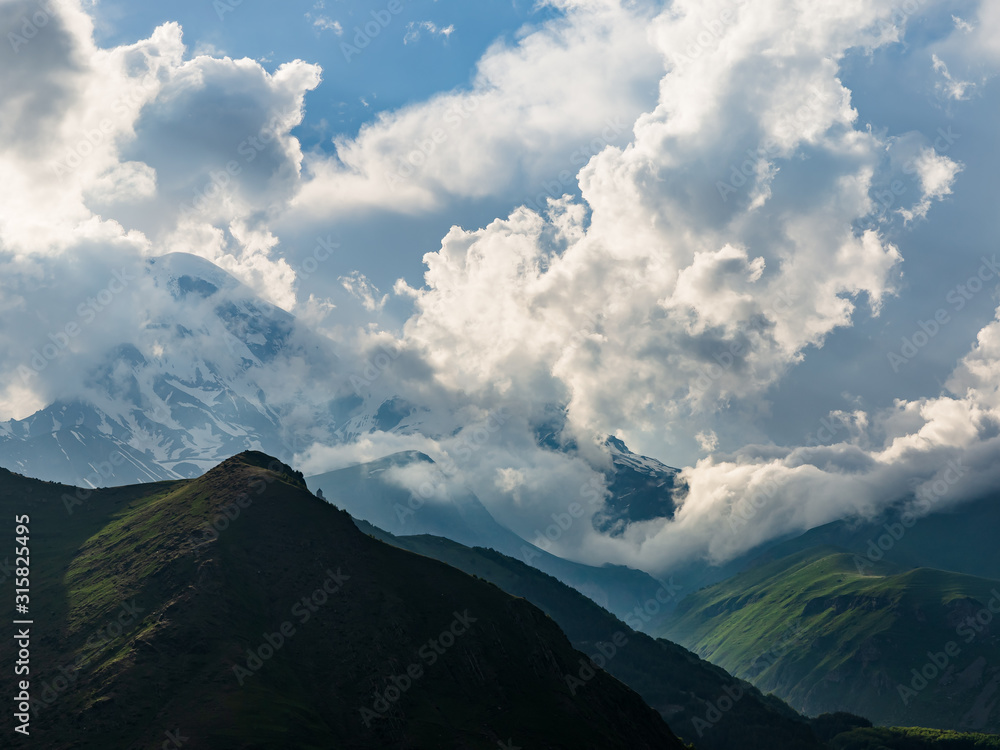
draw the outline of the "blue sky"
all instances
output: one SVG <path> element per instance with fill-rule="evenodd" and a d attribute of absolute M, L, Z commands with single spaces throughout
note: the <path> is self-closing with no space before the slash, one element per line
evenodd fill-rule
<path fill-rule="evenodd" d="M 389 6 L 381 0 L 327 0 L 321 3 L 293 0 L 279 5 L 248 0 L 238 1 L 183 0 L 167 5 L 103 0 L 94 8 L 97 41 L 103 45 L 127 44 L 149 36 L 155 27 L 171 21 L 181 23 L 191 53 L 208 50 L 214 54 L 253 58 L 272 71 L 281 63 L 300 58 L 323 66 L 324 82 L 307 97 L 306 121 L 295 132 L 305 147 L 330 148 L 333 134 L 355 135 L 362 124 L 373 120 L 379 112 L 422 101 L 434 93 L 468 86 L 476 63 L 488 46 L 501 39 L 514 37 L 525 24 L 540 24 L 559 14 L 550 7 L 536 8 L 532 0 L 401 0 L 401 10 L 358 55 L 341 45 L 352 45 L 358 31 Z M 427 20 L 441 30 L 453 25 L 454 32 L 445 37 L 423 31 L 420 39 L 403 44 L 411 23 L 418 25 Z M 321 18 L 341 24 L 342 33 L 316 24 Z"/>
<path fill-rule="evenodd" d="M 399 13 L 357 54 L 357 34 L 376 17 L 384 18 L 389 3 L 378 0 L 311 2 L 290 2 L 279 6 L 252 2 L 213 4 L 204 0 L 184 0 L 169 6 L 107 1 L 95 5 L 95 37 L 102 46 L 129 44 L 148 36 L 159 25 L 172 22 L 181 24 L 189 56 L 202 53 L 251 58 L 272 72 L 283 63 L 298 59 L 319 65 L 324 73 L 321 85 L 306 94 L 303 122 L 292 131 L 305 150 L 318 150 L 335 156 L 334 137 L 355 137 L 362 125 L 374 122 L 380 114 L 423 101 L 440 92 L 469 89 L 479 59 L 492 44 L 512 44 L 537 27 L 564 15 L 560 9 L 526 0 L 483 0 L 472 3 L 455 0 L 404 0 Z M 523 191 L 472 203 L 445 216 L 416 216 L 388 225 L 367 222 L 358 230 L 365 236 L 362 241 L 340 226 L 330 226 L 353 263 L 384 289 L 401 276 L 417 283 L 423 271 L 422 254 L 433 249 L 454 221 L 471 227 L 486 223 L 523 201 L 529 193 Z M 429 21 L 440 29 L 454 28 L 447 36 L 427 32 L 421 25 Z M 315 25 L 320 20 L 340 23 L 341 32 Z M 390 308 L 405 317 L 409 309 L 390 299 Z M 371 263 L 370 242 L 381 246 L 375 263 Z M 415 29 L 420 37 L 408 39 Z"/>
<path fill-rule="evenodd" d="M 920 47 L 899 44 L 868 54 L 858 50 L 847 56 L 842 67 L 844 84 L 850 89 L 860 122 L 895 135 L 916 131 L 942 146 L 945 153 L 965 166 L 950 198 L 935 208 L 933 218 L 907 226 L 896 222 L 888 232 L 906 259 L 898 293 L 885 301 L 884 311 L 878 318 L 859 317 L 854 326 L 836 331 L 771 392 L 775 409 L 770 433 L 773 438 L 794 445 L 830 410 L 846 408 L 857 397 L 866 407 L 891 405 L 895 398 L 912 399 L 941 391 L 957 360 L 967 351 L 981 328 L 992 319 L 1000 297 L 1000 281 L 995 280 L 958 309 L 946 297 L 978 270 L 983 256 L 990 257 L 997 251 L 1000 225 L 990 187 L 1000 167 L 993 125 L 996 109 L 997 82 L 991 79 L 970 101 L 946 102 L 938 98 L 914 59 L 926 55 Z M 909 363 L 894 370 L 887 357 L 941 308 L 950 314 L 946 327 Z M 931 18 L 918 20 L 907 34 L 917 40 L 933 41 L 949 34 L 953 25 L 946 8 Z M 903 178 L 906 191 L 911 195 L 918 189 L 912 178 Z"/>

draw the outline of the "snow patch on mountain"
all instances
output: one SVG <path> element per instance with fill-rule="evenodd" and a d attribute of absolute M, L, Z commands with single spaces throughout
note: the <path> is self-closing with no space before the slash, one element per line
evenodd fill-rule
<path fill-rule="evenodd" d="M 324 401 L 336 395 L 338 360 L 329 341 L 299 325 L 292 315 L 265 302 L 229 274 L 201 258 L 180 252 L 149 260 L 143 268 L 151 299 L 149 310 L 139 312 L 140 322 L 134 340 L 111 347 L 87 376 L 85 393 L 74 399 L 56 402 L 27 418 L 0 423 L 0 464 L 23 474 L 81 485 L 92 484 L 94 479 L 105 485 L 196 476 L 237 452 L 250 449 L 263 450 L 288 460 L 301 447 L 285 418 L 299 406 L 294 390 L 275 386 L 308 373 L 309 366 L 330 380 L 330 394 L 317 390 Z M 336 420 L 324 413 L 322 400 L 314 410 L 323 428 Z"/>

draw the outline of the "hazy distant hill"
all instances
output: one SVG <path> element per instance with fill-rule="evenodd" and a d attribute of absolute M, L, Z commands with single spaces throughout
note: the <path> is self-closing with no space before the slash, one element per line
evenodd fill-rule
<path fill-rule="evenodd" d="M 394 479 L 396 471 L 417 465 L 434 466 L 434 462 L 426 455 L 413 451 L 395 454 L 379 460 L 307 478 L 310 487 L 323 490 L 329 500 L 358 518 L 396 535 L 430 534 L 447 538 L 471 546 L 489 547 L 531 564 L 579 590 L 622 618 L 652 598 L 671 603 L 677 594 L 645 572 L 618 565 L 591 566 L 559 558 L 531 544 L 495 520 L 473 492 L 465 489 L 426 501 L 418 496 L 414 502 L 411 492 Z"/>
<path fill-rule="evenodd" d="M 727 692 L 740 693 L 733 687 L 745 683 L 672 642 L 635 633 L 603 609 L 550 576 L 492 550 L 468 548 L 448 540 L 429 536 L 395 537 L 364 522 L 356 521 L 361 529 L 400 546 L 446 562 L 489 581 L 538 605 L 562 627 L 578 650 L 596 654 L 596 645 L 623 631 L 628 633 L 628 642 L 604 668 L 637 691 L 667 719 L 673 729 L 701 750 L 768 748 L 772 750 L 826 747 L 836 750 L 997 750 L 1000 746 L 1000 736 L 952 732 L 922 728 L 871 728 L 871 723 L 862 717 L 838 712 L 807 720 L 775 697 L 748 687 L 730 708 L 714 713 L 720 706 L 725 709 Z"/>
<path fill-rule="evenodd" d="M 624 634 L 627 643 L 605 664 L 607 671 L 637 691 L 652 706 L 657 709 L 685 741 L 694 743 L 699 750 L 726 750 L 730 748 L 807 750 L 821 747 L 806 719 L 775 698 L 769 697 L 677 645 L 666 640 L 656 640 L 633 629 L 601 607 L 549 575 L 493 550 L 467 547 L 439 537 L 427 536 L 395 537 L 360 520 L 359 527 L 394 544 L 443 561 L 498 585 L 503 590 L 531 601 L 553 618 L 569 637 L 575 648 L 588 654 L 600 653 L 598 644 L 612 642 L 616 634 Z M 730 694 L 740 696 L 728 704 Z M 720 704 L 728 710 L 716 712 Z M 637 614 L 627 619 L 635 623 Z"/>
<path fill-rule="evenodd" d="M 1000 582 L 927 568 L 906 569 L 881 563 L 873 564 L 833 547 L 811 548 L 759 566 L 685 598 L 661 633 L 807 713 L 847 711 L 864 715 L 877 724 L 918 726 L 1000 732 L 1000 619 Z"/>
<path fill-rule="evenodd" d="M 868 520 L 855 518 L 836 521 L 784 539 L 773 540 L 721 565 L 710 565 L 702 561 L 682 561 L 668 572 L 688 592 L 724 581 L 755 566 L 799 552 L 823 546 L 831 546 L 857 555 L 863 568 L 880 561 L 903 569 L 925 567 L 1000 580 L 1000 545 L 997 540 L 1000 523 L 1000 495 L 988 494 L 981 499 L 958 504 L 953 507 L 917 518 L 906 514 L 906 526 L 902 522 L 904 515 L 902 508 L 890 508 L 875 519 Z"/>
<path fill-rule="evenodd" d="M 754 564 L 767 559 L 774 559 L 817 546 L 829 545 L 857 554 L 863 562 L 885 562 L 906 568 L 927 567 L 1000 580 L 1000 496 L 989 495 L 981 499 L 956 505 L 946 510 L 917 518 L 906 516 L 906 524 L 902 524 L 903 514 L 897 509 L 888 511 L 879 519 L 871 521 L 843 520 L 815 528 L 799 536 L 769 547 L 759 558 L 752 560 Z"/>

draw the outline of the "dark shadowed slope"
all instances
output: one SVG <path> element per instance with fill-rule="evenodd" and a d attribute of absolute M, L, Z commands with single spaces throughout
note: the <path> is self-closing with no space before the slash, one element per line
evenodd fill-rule
<path fill-rule="evenodd" d="M 476 495 L 468 490 L 450 491 L 445 496 L 426 499 L 405 488 L 399 478 L 400 469 L 417 466 L 433 478 L 437 467 L 431 459 L 422 453 L 412 451 L 395 454 L 379 460 L 308 478 L 311 487 L 323 490 L 329 500 L 353 515 L 391 533 L 399 535 L 430 534 L 447 538 L 466 545 L 489 547 L 526 562 L 570 585 L 622 618 L 637 605 L 661 593 L 662 584 L 647 573 L 620 565 L 592 566 L 564 559 L 543 550 L 525 540 L 495 520 Z"/>
<path fill-rule="evenodd" d="M 613 675 L 633 688 L 652 706 L 657 709 L 685 742 L 693 742 L 699 750 L 783 750 L 805 750 L 822 747 L 807 721 L 779 700 L 762 694 L 758 690 L 666 639 L 656 640 L 628 626 L 641 623 L 648 615 L 641 609 L 626 618 L 628 625 L 572 588 L 546 574 L 494 550 L 466 547 L 446 539 L 430 536 L 395 537 L 359 520 L 360 528 L 403 547 L 440 560 L 492 582 L 508 592 L 523 597 L 540 607 L 558 623 L 577 649 L 589 655 Z"/>
<path fill-rule="evenodd" d="M 260 453 L 246 453 L 229 460 L 198 479 L 94 492 L 68 513 L 62 497 L 75 498 L 73 489 L 3 473 L 0 477 L 0 512 L 31 516 L 31 690 L 35 704 L 31 748 L 160 748 L 178 729 L 186 748 L 497 748 L 501 742 L 527 748 L 681 748 L 661 717 L 625 686 L 599 670 L 574 692 L 565 676 L 579 672 L 581 657 L 552 620 L 531 604 L 446 565 L 385 544 L 359 532 L 347 514 L 310 495 L 297 473 Z M 0 641 L 0 664 L 11 665 L 16 658 L 11 638 Z M 0 590 L 8 614 L 13 603 L 13 578 L 6 578 Z M 11 670 L 5 669 L 0 684 L 5 695 L 14 695 Z M 3 712 L 3 737 L 12 738 L 10 712 Z"/>

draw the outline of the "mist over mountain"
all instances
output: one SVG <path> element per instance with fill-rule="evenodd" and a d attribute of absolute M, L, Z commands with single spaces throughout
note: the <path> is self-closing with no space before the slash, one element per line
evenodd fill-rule
<path fill-rule="evenodd" d="M 658 608 L 672 605 L 680 594 L 676 586 L 656 580 L 646 573 L 623 566 L 590 566 L 557 557 L 529 542 L 497 522 L 474 494 L 467 489 L 454 494 L 455 485 L 444 482 L 441 468 L 423 453 L 411 452 L 393 455 L 381 460 L 307 478 L 308 484 L 324 494 L 327 499 L 354 516 L 392 534 L 403 536 L 427 534 L 446 538 L 465 545 L 489 548 L 508 555 L 551 575 L 581 592 L 596 603 L 623 618 L 652 601 Z M 571 508 L 538 535 L 539 540 L 559 536 L 573 524 L 586 521 L 581 505 Z M 633 497 L 624 494 L 616 499 L 626 513 Z M 651 624 L 638 629 L 653 629 Z"/>
<path fill-rule="evenodd" d="M 432 493 L 468 494 L 467 482 L 481 482 L 496 471 L 494 450 L 505 443 L 515 451 L 539 452 L 563 472 L 581 480 L 575 509 L 540 515 L 536 526 L 525 533 L 536 555 L 557 559 L 540 549 L 592 530 L 615 538 L 636 523 L 670 518 L 675 509 L 670 495 L 677 470 L 632 453 L 620 439 L 612 438 L 587 452 L 560 436 L 566 421 L 556 409 L 546 423 L 532 427 L 525 446 L 523 415 L 500 408 L 462 429 L 460 410 L 420 407 L 392 392 L 388 368 L 396 364 L 398 350 L 381 350 L 363 367 L 355 359 L 341 360 L 336 345 L 281 309 L 267 303 L 214 264 L 192 255 L 176 253 L 146 262 L 136 282 L 150 299 L 159 299 L 170 314 L 151 316 L 129 333 L 129 342 L 111 345 L 83 376 L 77 398 L 60 400 L 23 419 L 0 424 L 0 462 L 25 475 L 93 487 L 200 476 L 210 466 L 242 450 L 266 450 L 289 461 L 305 452 L 311 465 L 341 460 L 371 441 L 392 446 L 417 445 L 437 455 L 446 471 L 435 471 Z M 424 477 L 410 470 L 401 472 L 395 483 L 402 494 L 421 493 Z M 647 579 L 621 599 L 654 593 L 660 585 Z M 516 554 L 522 539 L 511 532 L 503 550 Z M 524 482 L 523 472 L 510 469 L 505 481 Z M 459 540 L 479 544 L 495 539 L 486 534 Z M 423 530 L 448 534 L 449 527 L 432 525 Z M 54 343 L 40 348 L 42 358 L 55 351 Z M 475 500 L 484 519 L 490 514 Z"/>
<path fill-rule="evenodd" d="M 300 325 L 286 312 L 261 300 L 242 284 L 210 262 L 189 254 L 177 253 L 153 259 L 133 270 L 132 286 L 142 286 L 151 306 L 130 337 L 88 357 L 96 363 L 80 375 L 80 389 L 75 399 L 60 399 L 29 417 L 0 424 L 0 462 L 25 475 L 93 487 L 197 476 L 227 457 L 247 449 L 266 449 L 290 459 L 294 442 L 334 420 L 335 405 L 310 409 L 310 423 L 293 436 L 294 394 L 274 386 L 283 378 L 323 372 L 335 381 L 338 361 L 329 342 Z M 61 367 L 62 349 L 76 343 L 62 331 L 51 342 L 32 351 L 31 368 Z"/>

